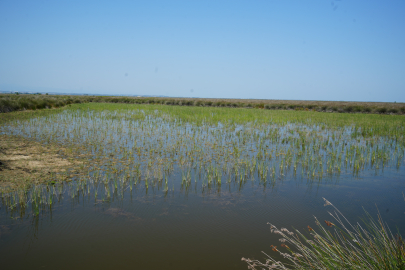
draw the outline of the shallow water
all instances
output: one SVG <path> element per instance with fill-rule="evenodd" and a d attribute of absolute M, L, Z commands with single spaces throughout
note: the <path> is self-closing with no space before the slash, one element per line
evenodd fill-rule
<path fill-rule="evenodd" d="M 272 125 L 258 127 L 253 124 L 230 126 L 225 123 L 215 126 L 187 124 L 158 113 L 144 116 L 143 111 L 129 113 L 105 112 L 101 114 L 90 112 L 63 113 L 46 119 L 33 119 L 3 127 L 0 131 L 9 134 L 18 134 L 45 142 L 57 141 L 78 152 L 90 152 L 94 161 L 69 183 L 35 187 L 24 197 L 28 203 L 26 207 L 10 207 L 11 195 L 3 194 L 0 212 L 0 260 L 5 269 L 112 269 L 248 269 L 241 258 L 263 259 L 262 250 L 281 260 L 270 248 L 271 244 L 279 245 L 279 236 L 270 233 L 268 221 L 279 227 L 294 228 L 304 231 L 308 224 L 315 229 L 314 214 L 320 221 L 332 219 L 327 212 L 333 210 L 323 206 L 323 196 L 340 209 L 350 221 L 357 222 L 364 213 L 363 207 L 376 218 L 378 208 L 383 218 L 395 233 L 397 229 L 405 235 L 405 203 L 403 195 L 405 191 L 403 150 L 388 139 L 354 138 L 350 127 L 340 130 L 323 130 L 316 126 L 287 125 L 283 127 Z M 372 162 L 373 152 L 382 150 L 380 158 Z M 271 157 L 257 155 L 264 151 L 271 152 Z M 343 153 L 341 160 L 333 157 L 333 153 Z M 297 147 L 298 138 L 306 145 Z M 357 161 L 360 169 L 352 170 Z"/>

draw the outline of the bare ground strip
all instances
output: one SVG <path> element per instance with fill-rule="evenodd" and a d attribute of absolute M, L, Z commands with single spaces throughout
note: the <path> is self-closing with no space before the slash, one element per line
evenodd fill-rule
<path fill-rule="evenodd" d="M 56 179 L 63 180 L 60 173 L 70 169 L 75 170 L 81 162 L 68 157 L 64 148 L 54 145 L 46 145 L 20 137 L 5 135 L 0 135 L 0 189 L 13 189 L 33 184 L 44 183 Z M 58 174 L 59 178 L 53 177 Z"/>

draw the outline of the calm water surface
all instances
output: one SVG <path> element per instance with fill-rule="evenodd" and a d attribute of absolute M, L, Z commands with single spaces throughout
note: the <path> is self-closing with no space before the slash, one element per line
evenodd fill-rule
<path fill-rule="evenodd" d="M 110 269 L 118 267 L 122 269 L 246 269 L 246 265 L 240 261 L 241 257 L 264 258 L 260 251 L 271 252 L 269 246 L 278 242 L 278 236 L 270 234 L 267 222 L 271 222 L 280 227 L 303 229 L 308 225 L 314 226 L 313 214 L 320 220 L 330 219 L 321 197 L 326 197 L 338 207 L 350 220 L 357 221 L 363 214 L 362 206 L 375 215 L 377 205 L 385 221 L 395 230 L 395 225 L 404 234 L 405 214 L 405 203 L 401 193 L 405 189 L 404 180 L 404 170 L 377 177 L 370 176 L 359 179 L 342 179 L 336 184 L 311 186 L 293 181 L 286 181 L 273 189 L 247 185 L 242 191 L 233 191 L 225 188 L 204 194 L 190 192 L 186 194 L 180 191 L 169 192 L 166 196 L 139 189 L 125 196 L 123 200 L 118 199 L 107 202 L 94 201 L 91 197 L 78 197 L 74 202 L 67 196 L 48 213 L 19 220 L 11 220 L 3 207 L 1 211 L 0 253 L 2 269 Z"/>

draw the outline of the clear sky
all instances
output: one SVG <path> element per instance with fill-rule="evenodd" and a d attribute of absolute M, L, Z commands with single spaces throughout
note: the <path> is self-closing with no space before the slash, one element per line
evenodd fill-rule
<path fill-rule="evenodd" d="M 141 1 L 38 1 L 0 0 L 0 90 L 5 90 L 137 95 L 158 95 L 191 97 L 282 99 L 376 101 L 405 102 L 405 0 L 384 1 L 378 0 L 306 1 L 302 0 L 228 1 L 176 1 L 172 0 L 158 1 L 149 0 Z"/>

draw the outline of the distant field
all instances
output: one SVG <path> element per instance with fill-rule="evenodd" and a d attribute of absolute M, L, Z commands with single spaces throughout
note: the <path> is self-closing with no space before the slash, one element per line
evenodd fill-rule
<path fill-rule="evenodd" d="M 186 106 L 221 107 L 258 108 L 273 110 L 307 110 L 322 112 L 371 113 L 376 114 L 405 114 L 405 103 L 371 102 L 324 101 L 283 100 L 236 99 L 213 99 L 191 98 L 171 98 L 149 97 L 127 97 L 105 96 L 56 95 L 26 94 L 0 94 L 0 112 L 7 112 L 23 110 L 32 110 L 48 108 L 56 108 L 76 103 L 88 103 L 92 102 L 99 103 L 116 103 L 139 104 L 156 104 Z"/>

